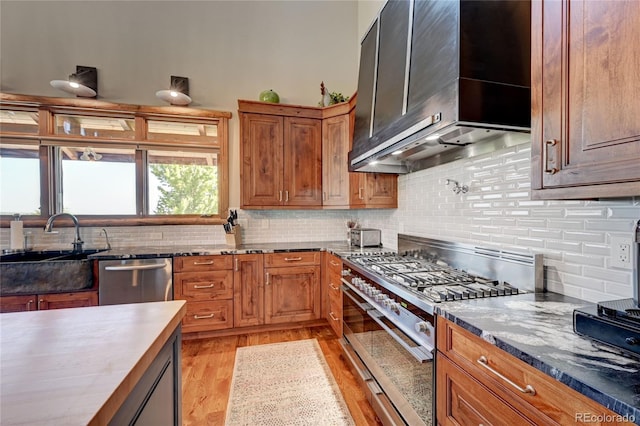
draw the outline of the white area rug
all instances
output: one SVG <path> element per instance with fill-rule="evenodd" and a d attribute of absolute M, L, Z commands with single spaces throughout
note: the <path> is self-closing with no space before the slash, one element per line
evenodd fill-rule
<path fill-rule="evenodd" d="M 325 425 L 330 426 L 355 425 L 316 339 L 298 341 L 243 347 L 237 349 L 225 425 L 230 426 L 245 425 L 249 426 L 266 425 L 264 426 L 305 425 L 314 426 Z"/>

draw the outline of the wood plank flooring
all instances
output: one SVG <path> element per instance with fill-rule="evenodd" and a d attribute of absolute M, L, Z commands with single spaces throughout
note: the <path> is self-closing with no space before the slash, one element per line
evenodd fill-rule
<path fill-rule="evenodd" d="M 182 344 L 183 425 L 206 426 L 224 425 L 225 415 L 235 359 L 236 348 L 246 346 L 316 338 L 321 346 L 323 353 L 353 417 L 358 426 L 381 425 L 348 367 L 342 353 L 338 339 L 329 326 L 320 326 L 278 331 L 261 332 L 231 336 L 191 340 L 184 340 Z"/>

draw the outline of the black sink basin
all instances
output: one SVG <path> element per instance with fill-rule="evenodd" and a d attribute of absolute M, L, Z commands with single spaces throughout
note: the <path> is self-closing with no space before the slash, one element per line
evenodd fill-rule
<path fill-rule="evenodd" d="M 0 256 L 0 263 L 31 262 L 48 262 L 58 260 L 85 260 L 89 255 L 104 251 L 101 249 L 90 249 L 79 252 L 75 252 L 71 250 L 57 250 L 35 251 L 20 252 L 14 253 L 4 254 Z"/>
<path fill-rule="evenodd" d="M 82 252 L 75 252 L 71 250 L 59 250 L 33 251 L 5 254 L 0 256 L 0 295 L 29 294 L 36 294 L 58 292 L 69 292 L 87 289 L 93 287 L 93 263 L 87 256 L 104 250 L 89 249 Z"/>

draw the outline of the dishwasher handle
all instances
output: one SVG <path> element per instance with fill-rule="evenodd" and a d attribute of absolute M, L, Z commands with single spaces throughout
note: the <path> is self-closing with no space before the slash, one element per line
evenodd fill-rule
<path fill-rule="evenodd" d="M 106 271 L 125 271 L 146 270 L 161 269 L 165 267 L 164 262 L 159 264 L 135 265 L 108 266 L 104 267 Z"/>

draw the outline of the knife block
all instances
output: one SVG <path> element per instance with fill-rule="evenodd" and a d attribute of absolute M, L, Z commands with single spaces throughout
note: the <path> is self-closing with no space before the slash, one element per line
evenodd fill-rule
<path fill-rule="evenodd" d="M 225 233 L 226 243 L 228 247 L 238 248 L 242 243 L 241 234 L 241 229 L 240 225 L 237 225 L 232 228 L 232 233 Z"/>

